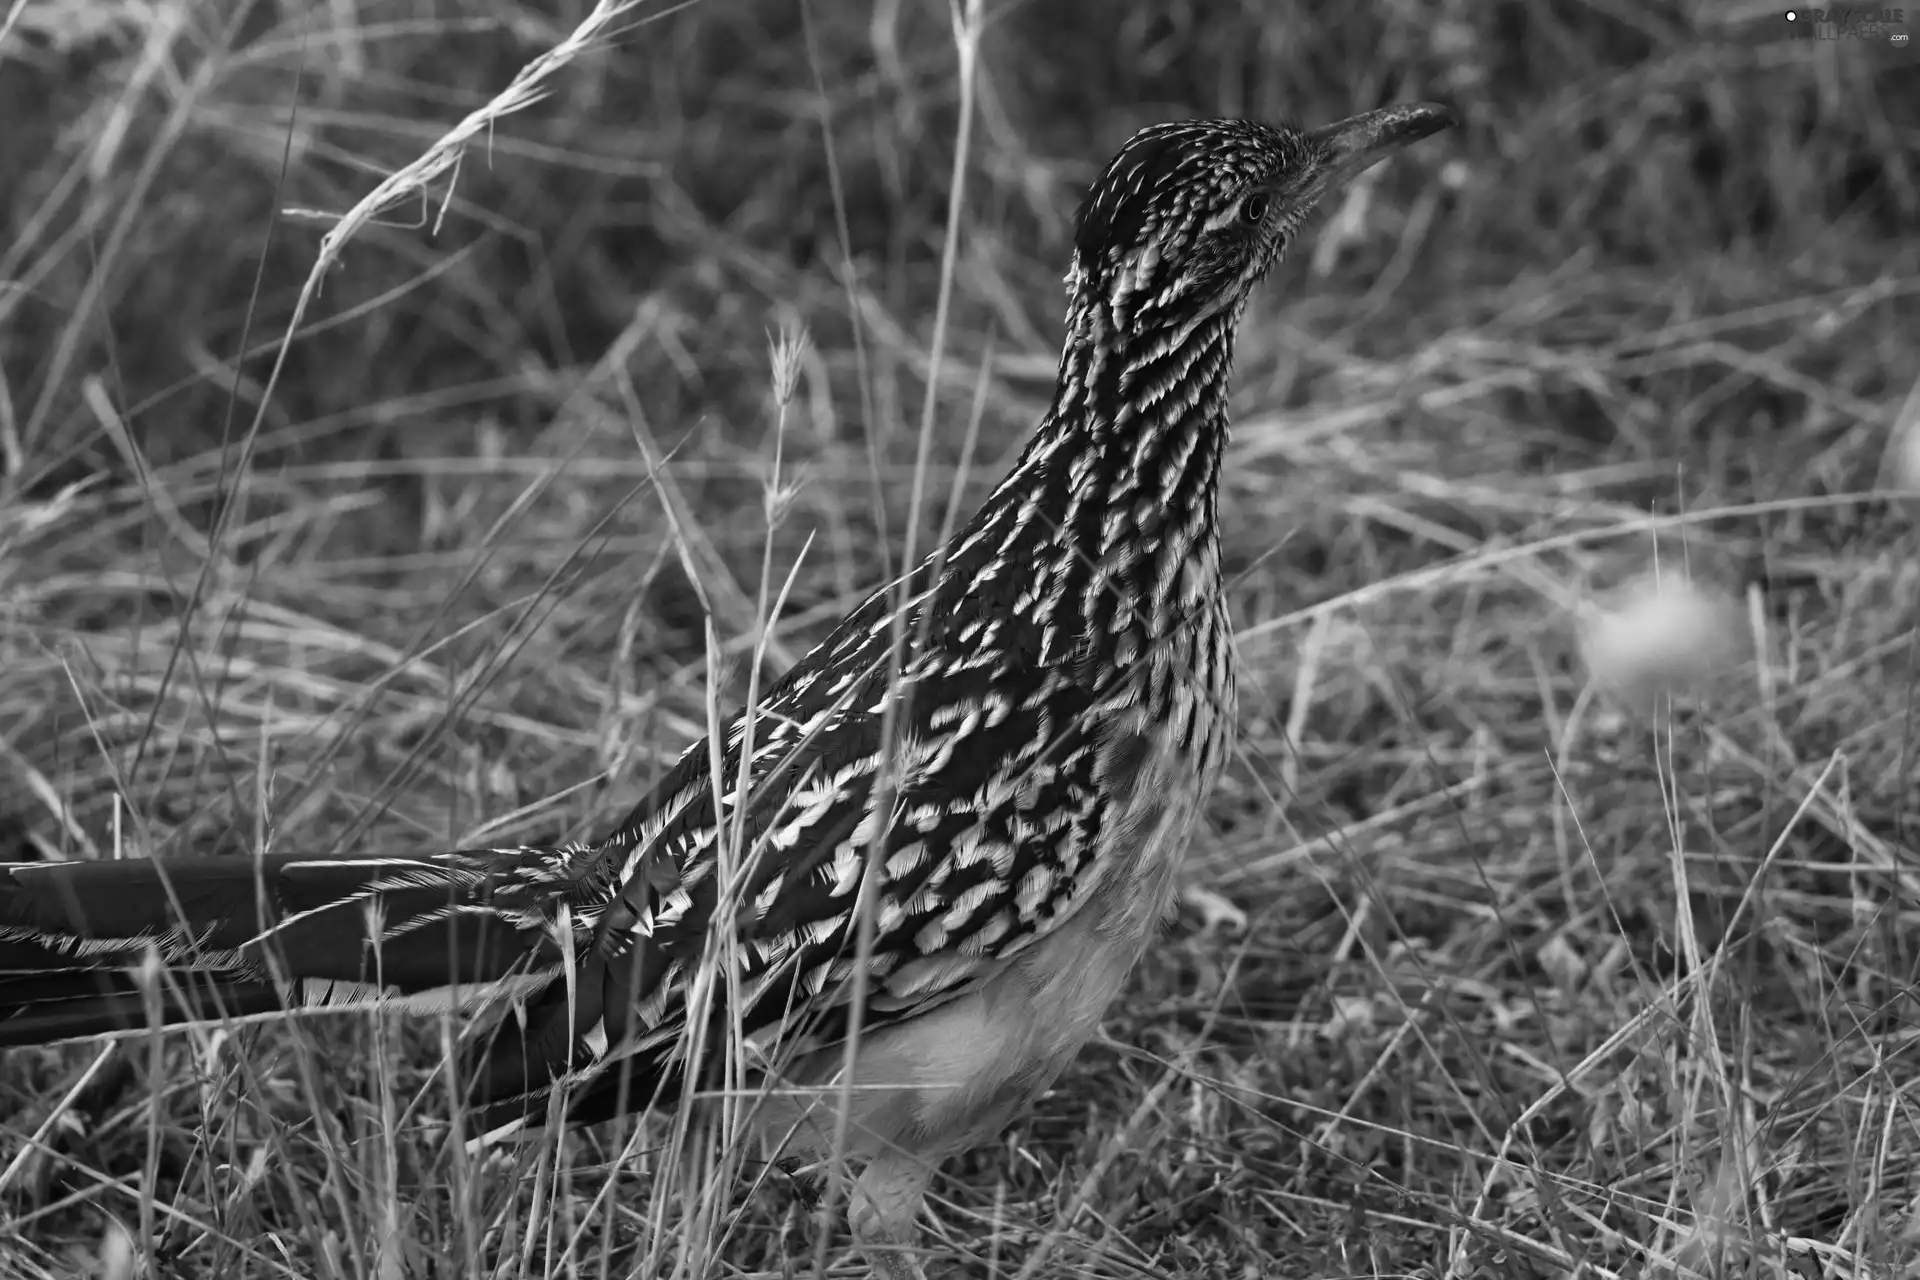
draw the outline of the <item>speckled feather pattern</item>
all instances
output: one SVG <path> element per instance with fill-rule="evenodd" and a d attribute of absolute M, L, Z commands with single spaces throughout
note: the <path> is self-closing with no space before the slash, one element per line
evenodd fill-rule
<path fill-rule="evenodd" d="M 692 983 L 730 953 L 739 971 L 711 989 L 740 993 L 735 1014 L 767 1065 L 835 1043 L 848 1024 L 862 877 L 876 836 L 875 933 L 861 1022 L 869 1034 L 926 1014 L 982 985 L 1096 903 L 1130 902 L 1142 937 L 1168 906 L 1174 864 L 1231 749 L 1235 673 L 1217 537 L 1217 500 L 1234 332 L 1249 289 L 1276 259 L 1305 205 L 1256 220 L 1241 205 L 1249 192 L 1276 193 L 1313 158 L 1305 134 L 1232 120 L 1142 130 L 1107 166 L 1077 223 L 1067 333 L 1055 399 L 1021 458 L 952 541 L 898 582 L 878 589 L 721 735 L 719 751 L 697 742 L 609 837 L 597 843 L 384 859 L 263 859 L 238 893 L 230 876 L 175 912 L 101 906 L 77 921 L 59 867 L 0 868 L 0 1035 L 101 986 L 79 970 L 134 959 L 144 945 L 212 976 L 209 1001 L 328 1004 L 373 997 L 515 1008 L 474 1045 L 474 1101 L 490 1123 L 542 1112 L 551 1082 L 569 1076 L 574 1119 L 590 1120 L 676 1096 L 686 1085 Z M 896 632 L 905 640 L 898 684 L 888 683 Z M 882 768 L 892 778 L 885 811 L 875 808 Z M 446 973 L 452 936 L 461 971 Z"/>

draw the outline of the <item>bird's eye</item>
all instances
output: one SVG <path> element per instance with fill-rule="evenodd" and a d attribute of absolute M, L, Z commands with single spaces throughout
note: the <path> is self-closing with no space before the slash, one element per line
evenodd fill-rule
<path fill-rule="evenodd" d="M 1257 225 L 1263 221 L 1268 210 L 1268 197 L 1263 194 L 1254 194 L 1244 201 L 1241 208 L 1241 220 L 1250 225 Z"/>

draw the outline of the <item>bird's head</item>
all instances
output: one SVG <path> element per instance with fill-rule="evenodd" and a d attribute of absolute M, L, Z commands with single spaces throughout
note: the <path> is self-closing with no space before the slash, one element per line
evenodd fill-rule
<path fill-rule="evenodd" d="M 1379 109 L 1312 131 L 1230 118 L 1153 125 L 1135 134 L 1107 166 L 1079 211 L 1069 286 L 1076 315 L 1096 330 L 1138 334 L 1170 328 L 1189 332 L 1208 317 L 1236 309 L 1283 253 L 1297 226 L 1323 195 L 1405 145 L 1456 123 L 1452 110 L 1430 103 Z"/>

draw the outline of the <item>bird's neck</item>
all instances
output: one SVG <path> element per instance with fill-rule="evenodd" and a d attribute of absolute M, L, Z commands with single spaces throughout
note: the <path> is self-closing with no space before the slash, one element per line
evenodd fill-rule
<path fill-rule="evenodd" d="M 1063 353 L 1055 396 L 1044 424 L 1024 453 L 1011 481 L 1036 496 L 1053 495 L 1060 533 L 1085 552 L 1110 552 L 1116 544 L 1145 535 L 1148 545 L 1164 542 L 1190 545 L 1215 538 L 1219 465 L 1228 434 L 1228 387 L 1232 353 L 1231 318 L 1222 315 L 1185 334 L 1148 332 L 1120 346 L 1088 342 L 1070 343 Z"/>
<path fill-rule="evenodd" d="M 1217 500 L 1220 463 L 1228 432 L 1228 384 L 1237 307 L 1181 329 L 1136 331 L 1120 341 L 1076 310 L 1052 407 L 1015 466 L 948 550 L 948 581 L 990 573 L 1037 619 L 1062 622 L 1041 628 L 1055 638 L 1042 646 L 1045 657 L 1065 636 L 1124 629 L 1158 637 L 1190 620 L 1198 601 L 1213 602 L 1218 592 Z"/>
<path fill-rule="evenodd" d="M 1072 476 L 1070 506 L 1127 515 L 1132 523 L 1158 518 L 1197 537 L 1214 533 L 1219 464 L 1228 434 L 1228 398 L 1237 307 L 1180 327 L 1150 328 L 1117 341 L 1076 317 L 1061 358 L 1054 399 L 1044 423 L 1017 466 L 1013 476 L 1042 482 L 1063 465 Z"/>

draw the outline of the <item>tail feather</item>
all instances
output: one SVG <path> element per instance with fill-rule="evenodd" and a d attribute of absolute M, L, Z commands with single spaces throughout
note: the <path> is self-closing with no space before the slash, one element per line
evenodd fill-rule
<path fill-rule="evenodd" d="M 625 1051 L 625 1040 L 648 999 L 664 1000 L 672 966 L 686 962 L 660 946 L 606 947 L 608 906 L 617 903 L 598 847 L 464 851 L 417 858 L 206 857 L 53 864 L 0 864 L 0 1048 L 142 1032 L 154 1026 L 228 1022 L 371 1005 L 414 1012 L 486 1010 L 499 1015 L 464 1035 L 462 1077 L 469 1117 L 485 1132 L 544 1122 L 555 1085 L 580 1086 L 568 1120 L 581 1124 L 678 1096 L 677 1019 L 662 1007 L 646 1017 L 651 1037 Z M 618 942 L 637 935 L 629 923 L 611 935 Z"/>
<path fill-rule="evenodd" d="M 527 887 L 554 857 L 548 851 L 514 850 L 414 858 L 207 857 L 54 864 L 0 864 L 0 1047 L 144 1030 L 157 1014 L 163 1024 L 223 1020 L 379 1001 L 426 1008 L 460 1006 L 497 996 L 504 987 L 530 990 L 550 983 L 561 962 L 537 913 L 526 905 Z"/>
<path fill-rule="evenodd" d="M 156 977 L 147 985 L 122 970 L 94 970 L 19 979 L 0 977 L 0 1046 L 47 1044 L 94 1036 L 125 1034 L 151 1026 L 156 1009 L 162 1024 L 244 1020 L 285 1012 L 281 992 L 270 984 L 228 979 L 211 974 L 179 973 Z"/>

